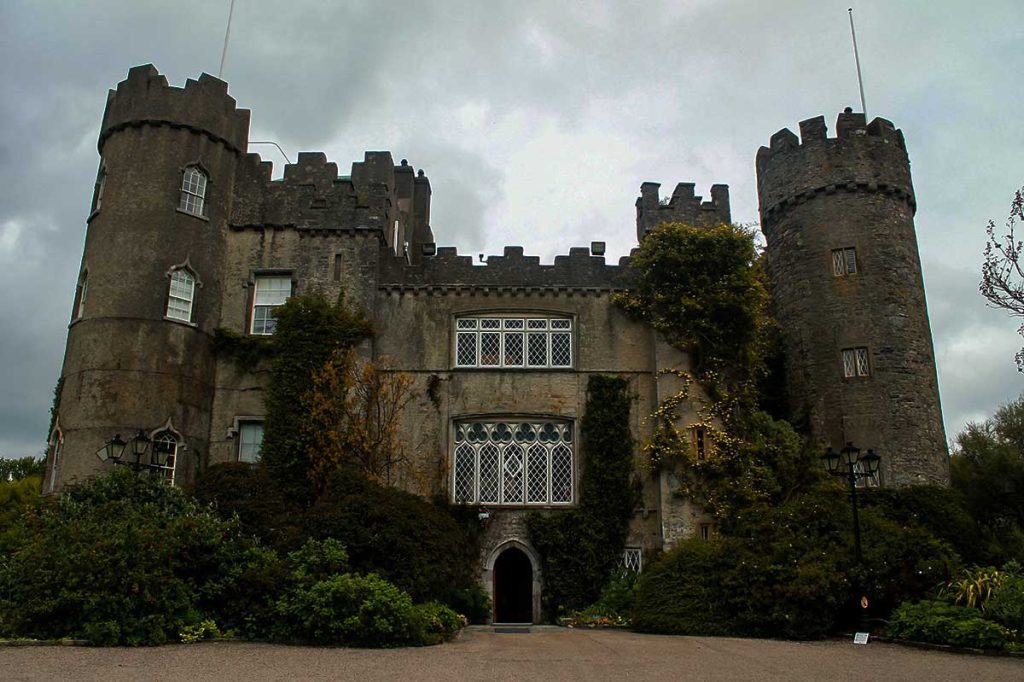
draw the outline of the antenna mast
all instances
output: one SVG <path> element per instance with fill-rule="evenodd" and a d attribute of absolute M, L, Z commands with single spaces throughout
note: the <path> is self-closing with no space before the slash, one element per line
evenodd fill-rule
<path fill-rule="evenodd" d="M 222 78 L 228 44 L 233 13 L 234 0 L 230 0 L 229 13 L 222 52 L 222 54 L 218 74 L 218 78 Z"/>
<path fill-rule="evenodd" d="M 860 96 L 862 107 L 862 112 L 866 119 L 867 115 L 863 83 L 855 32 L 853 17 L 853 9 L 849 7 L 848 11 L 856 65 Z"/>

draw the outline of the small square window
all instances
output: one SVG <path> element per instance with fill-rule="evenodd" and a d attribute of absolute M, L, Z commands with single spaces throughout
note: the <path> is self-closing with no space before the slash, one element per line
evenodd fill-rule
<path fill-rule="evenodd" d="M 640 573 L 642 569 L 642 549 L 637 547 L 628 547 L 624 549 L 622 558 L 619 565 L 636 573 Z"/>
<path fill-rule="evenodd" d="M 870 370 L 869 353 L 866 347 L 842 349 L 842 356 L 843 374 L 844 378 L 866 377 L 870 375 Z"/>
<path fill-rule="evenodd" d="M 832 254 L 833 275 L 837 277 L 842 277 L 857 274 L 858 270 L 857 266 L 856 249 L 852 246 L 839 249 L 833 249 Z"/>

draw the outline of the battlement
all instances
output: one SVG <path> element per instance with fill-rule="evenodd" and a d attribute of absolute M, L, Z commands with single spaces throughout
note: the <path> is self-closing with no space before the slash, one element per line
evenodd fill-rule
<path fill-rule="evenodd" d="M 98 144 L 101 155 L 104 143 L 111 134 L 125 128 L 149 125 L 187 128 L 207 136 L 237 153 L 246 152 L 250 117 L 249 110 L 237 108 L 235 100 L 227 94 L 227 82 L 204 73 L 196 80 L 188 79 L 184 87 L 169 86 L 166 78 L 151 64 L 130 68 L 127 78 L 119 83 L 116 89 L 109 92 Z"/>
<path fill-rule="evenodd" d="M 695 195 L 695 183 L 678 183 L 668 201 L 663 203 L 659 195 L 660 183 L 646 182 L 641 185 L 641 194 L 636 201 L 637 215 L 637 231 L 638 241 L 642 241 L 646 234 L 663 222 L 680 222 L 698 226 L 710 226 L 731 222 L 731 214 L 728 185 L 720 184 L 712 185 L 710 189 L 711 201 L 703 201 L 703 197 Z"/>
<path fill-rule="evenodd" d="M 893 194 L 915 207 L 915 203 L 904 134 L 886 119 L 876 118 L 868 125 L 864 115 L 848 108 L 836 118 L 836 137 L 828 137 L 824 116 L 818 116 L 799 123 L 800 138 L 786 127 L 770 137 L 769 146 L 759 148 L 756 159 L 761 215 L 766 216 L 790 203 L 810 199 L 818 192 L 853 191 L 879 191 Z"/>
<path fill-rule="evenodd" d="M 441 247 L 434 250 L 432 245 L 426 245 L 425 253 L 419 263 L 410 265 L 400 258 L 387 259 L 381 263 L 380 283 L 382 288 L 402 290 L 442 290 L 470 288 L 498 288 L 522 291 L 560 289 L 598 291 L 624 288 L 629 257 L 622 257 L 617 265 L 607 265 L 604 256 L 594 256 L 588 247 L 575 247 L 570 249 L 569 254 L 556 256 L 553 264 L 541 264 L 538 256 L 525 256 L 522 246 L 505 246 L 502 255 L 490 255 L 480 264 L 474 264 L 474 256 L 460 255 L 455 247 Z"/>

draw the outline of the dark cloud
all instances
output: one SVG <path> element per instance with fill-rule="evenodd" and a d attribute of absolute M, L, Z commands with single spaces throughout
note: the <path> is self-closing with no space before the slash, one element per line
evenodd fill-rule
<path fill-rule="evenodd" d="M 519 244 L 547 259 L 595 239 L 607 241 L 611 260 L 627 252 L 635 240 L 633 203 L 642 180 L 660 181 L 666 194 L 679 181 L 694 181 L 703 194 L 714 181 L 730 183 L 735 220 L 757 220 L 753 156 L 775 130 L 822 113 L 828 118 L 858 100 L 845 5 L 834 0 L 556 3 L 548 0 L 403 2 L 299 0 L 281 3 L 238 1 L 225 71 L 234 98 L 253 111 L 253 135 L 279 142 L 287 151 L 324 150 L 343 169 L 367 149 L 387 149 L 427 171 L 434 191 L 432 223 L 438 241 L 472 253 L 500 253 L 503 244 Z M 52 386 L 59 370 L 96 164 L 95 141 L 105 97 L 132 65 L 152 62 L 175 84 L 218 68 L 229 0 L 37 2 L 7 0 L 0 13 L 0 285 L 0 454 L 41 450 Z M 1024 181 L 1024 128 L 1017 121 L 1023 97 L 1014 76 L 1024 71 L 1024 55 L 1018 48 L 1018 7 L 1010 0 L 986 3 L 864 0 L 856 7 L 869 113 L 885 115 L 906 131 L 920 207 L 917 219 L 948 434 L 1017 395 L 1023 385 L 1011 362 L 1019 342 L 1014 320 L 985 307 L 975 288 L 986 220 L 1004 220 L 1012 191 Z M 260 147 L 261 153 L 281 168 L 276 152 Z"/>

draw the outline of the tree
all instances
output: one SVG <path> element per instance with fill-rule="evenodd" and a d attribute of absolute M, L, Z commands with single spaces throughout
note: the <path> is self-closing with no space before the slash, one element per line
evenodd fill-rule
<path fill-rule="evenodd" d="M 1015 229 L 1018 222 L 1024 222 L 1024 186 L 1015 193 L 1002 237 L 997 238 L 995 223 L 990 220 L 986 228 L 987 238 L 982 269 L 982 279 L 978 289 L 991 306 L 1005 309 L 1014 317 L 1024 317 L 1024 265 L 1021 261 L 1023 242 L 1015 237 Z M 1024 347 L 1015 356 L 1018 371 L 1024 372 Z M 1018 333 L 1024 337 L 1024 323 L 1018 329 Z"/>
<path fill-rule="evenodd" d="M 45 460 L 29 456 L 13 459 L 0 457 L 0 481 L 18 481 L 32 476 L 43 477 L 46 469 Z"/>
<path fill-rule="evenodd" d="M 968 508 L 975 520 L 992 531 L 1000 545 L 997 552 L 1003 555 L 1001 559 L 1024 558 L 1024 395 L 997 410 L 994 416 L 981 423 L 969 423 L 956 438 L 956 445 L 951 462 L 951 480 L 953 487 L 963 495 Z"/>

